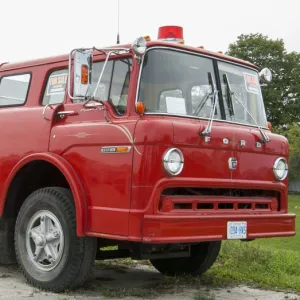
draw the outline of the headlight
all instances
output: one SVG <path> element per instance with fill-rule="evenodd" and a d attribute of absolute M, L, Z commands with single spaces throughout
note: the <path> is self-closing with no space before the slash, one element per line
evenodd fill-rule
<path fill-rule="evenodd" d="M 283 158 L 277 158 L 275 162 L 273 167 L 273 171 L 275 176 L 277 180 L 283 180 L 287 177 L 288 171 L 288 165 L 285 159 Z"/>
<path fill-rule="evenodd" d="M 173 175 L 177 175 L 182 171 L 184 163 L 184 160 L 182 152 L 179 149 L 175 148 L 171 148 L 164 154 L 163 159 L 163 164 L 165 169 L 169 174 Z"/>

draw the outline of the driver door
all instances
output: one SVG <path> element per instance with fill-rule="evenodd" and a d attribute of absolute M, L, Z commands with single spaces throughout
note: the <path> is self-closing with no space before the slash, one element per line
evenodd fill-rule
<path fill-rule="evenodd" d="M 133 150 L 132 145 L 136 120 L 128 119 L 127 104 L 131 67 L 131 58 L 108 61 L 101 80 L 96 92 L 96 97 L 108 102 L 105 106 L 98 102 L 92 101 L 94 105 L 86 107 L 85 101 L 68 99 L 62 108 L 60 113 L 66 112 L 53 125 L 50 142 L 50 151 L 60 154 L 73 166 L 79 176 L 86 194 L 88 214 L 87 232 L 92 233 L 118 235 L 124 236 L 128 235 L 128 223 L 130 204 Z M 104 62 L 94 62 L 91 88 L 95 90 Z"/>

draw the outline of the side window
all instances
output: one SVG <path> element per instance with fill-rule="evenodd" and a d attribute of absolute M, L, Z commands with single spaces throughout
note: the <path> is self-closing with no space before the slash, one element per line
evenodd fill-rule
<path fill-rule="evenodd" d="M 42 101 L 42 105 L 53 104 L 59 104 L 63 102 L 64 100 L 67 83 L 68 74 L 68 70 L 66 69 L 60 69 L 62 70 L 57 70 L 51 73 L 50 73 L 44 93 Z"/>
<path fill-rule="evenodd" d="M 22 105 L 26 102 L 29 86 L 31 75 L 29 74 L 22 74 L 18 75 L 12 75 L 6 76 L 1 78 L 0 85 L 0 106 L 11 106 Z"/>
<path fill-rule="evenodd" d="M 114 107 L 116 111 L 119 115 L 124 115 L 126 111 L 128 96 L 129 85 L 130 77 L 132 66 L 132 58 L 126 58 L 124 59 L 112 60 L 108 62 L 106 66 L 102 77 L 101 82 L 96 92 L 96 97 L 99 97 L 100 99 L 109 101 Z M 92 91 L 94 92 L 97 85 L 97 82 L 101 73 L 104 62 L 99 62 L 93 64 L 92 79 Z"/>

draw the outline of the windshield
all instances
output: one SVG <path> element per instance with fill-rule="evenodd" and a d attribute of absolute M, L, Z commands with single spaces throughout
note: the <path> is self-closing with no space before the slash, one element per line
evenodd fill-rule
<path fill-rule="evenodd" d="M 150 49 L 145 56 L 141 74 L 139 90 L 137 101 L 143 101 L 146 107 L 145 113 L 165 114 L 206 118 L 210 118 L 213 107 L 213 91 L 214 87 L 219 90 L 221 85 L 221 93 L 218 94 L 218 100 L 213 119 L 222 119 L 243 124 L 256 125 L 251 117 L 241 103 L 237 100 L 235 94 L 239 97 L 260 126 L 266 127 L 266 120 L 265 111 L 258 79 L 258 74 L 253 70 L 228 63 L 218 62 L 219 73 L 217 77 L 221 80 L 218 85 L 217 82 L 213 59 L 204 57 L 194 54 L 186 53 L 170 49 Z M 225 81 L 223 77 L 226 73 L 232 93 L 231 99 L 228 99 L 228 89 Z M 231 111 L 231 104 L 233 108 L 233 114 Z"/>
<path fill-rule="evenodd" d="M 172 50 L 160 49 L 154 49 L 147 52 L 144 61 L 140 83 L 138 100 L 144 102 L 148 113 L 163 113 L 188 116 L 193 116 L 205 118 L 209 118 L 212 110 L 213 102 L 212 92 L 215 79 L 215 74 L 212 59 L 197 56 Z M 217 104 L 214 117 L 216 119 L 221 119 L 219 104 Z"/>
<path fill-rule="evenodd" d="M 218 62 L 218 66 L 220 74 L 221 85 L 226 117 L 226 119 L 235 122 L 246 124 L 256 125 L 254 121 L 245 108 L 245 106 L 259 125 L 265 127 L 267 122 L 265 112 L 264 106 L 259 83 L 258 75 L 255 71 L 228 63 L 222 62 Z M 231 99 L 228 96 L 228 85 L 226 82 L 225 75 L 226 73 L 232 94 Z M 243 102 L 244 106 L 239 102 L 239 100 Z"/>

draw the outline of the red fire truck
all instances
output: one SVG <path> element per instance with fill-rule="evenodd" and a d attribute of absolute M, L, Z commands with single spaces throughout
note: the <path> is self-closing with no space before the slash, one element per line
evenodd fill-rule
<path fill-rule="evenodd" d="M 295 236 L 295 215 L 288 213 L 287 181 L 288 167 L 288 141 L 282 136 L 272 133 L 268 125 L 260 86 L 271 80 L 272 74 L 265 68 L 259 72 L 251 63 L 198 47 L 184 45 L 181 26 L 160 27 L 158 39 L 153 41 L 148 37 L 141 37 L 131 44 L 102 48 L 75 49 L 66 55 L 15 63 L 0 63 L 0 233 L 0 262 L 5 265 L 17 261 L 29 283 L 37 287 L 57 292 L 80 286 L 86 279 L 95 260 L 125 257 L 148 259 L 157 270 L 164 274 L 202 274 L 212 266 L 219 253 L 222 240 L 239 240 L 248 241 L 258 238 Z"/>

